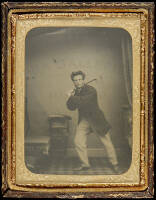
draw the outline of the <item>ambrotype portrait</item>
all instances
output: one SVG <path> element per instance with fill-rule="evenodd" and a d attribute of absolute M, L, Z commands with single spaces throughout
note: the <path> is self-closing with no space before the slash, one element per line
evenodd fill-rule
<path fill-rule="evenodd" d="M 82 174 L 85 175 L 116 175 L 124 173 L 128 170 L 131 164 L 132 154 L 132 126 L 133 122 L 132 117 L 132 82 L 133 66 L 132 39 L 130 34 L 125 30 L 121 28 L 99 27 L 40 27 L 31 29 L 26 35 L 25 44 L 25 127 L 24 137 L 25 161 L 26 166 L 32 173 L 41 174 L 76 175 Z"/>
<path fill-rule="evenodd" d="M 7 2 L 2 5 L 3 20 L 2 25 L 2 72 L 3 90 L 2 97 L 3 105 L 2 116 L 3 120 L 2 127 L 2 173 L 3 177 L 2 190 L 5 197 L 56 197 L 60 198 L 95 197 L 118 198 L 133 197 L 153 197 L 153 81 L 153 72 L 154 68 L 153 51 L 154 35 L 153 31 L 154 7 L 153 3 L 57 3 L 53 2 L 41 3 L 11 3 Z"/>

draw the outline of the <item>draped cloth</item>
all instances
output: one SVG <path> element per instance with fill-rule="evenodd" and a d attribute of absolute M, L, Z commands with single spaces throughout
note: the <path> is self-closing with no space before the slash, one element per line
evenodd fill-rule
<path fill-rule="evenodd" d="M 133 65 L 132 60 L 133 60 L 132 57 L 132 41 L 130 37 L 126 37 L 124 34 L 121 38 L 121 44 L 122 60 L 123 68 L 125 84 L 126 90 L 128 101 L 130 108 L 132 105 L 132 68 L 133 70 L 132 63 Z"/>
<path fill-rule="evenodd" d="M 132 48 L 132 42 L 131 37 L 126 37 L 128 36 L 124 35 L 121 38 L 121 50 L 122 60 L 123 70 L 125 85 L 128 102 L 128 104 L 123 106 L 124 118 L 125 124 L 128 124 L 124 127 L 126 128 L 126 132 L 128 133 L 127 137 L 130 148 L 132 147 L 132 111 L 132 85 L 133 79 L 132 81 L 133 73 L 133 65 Z"/>

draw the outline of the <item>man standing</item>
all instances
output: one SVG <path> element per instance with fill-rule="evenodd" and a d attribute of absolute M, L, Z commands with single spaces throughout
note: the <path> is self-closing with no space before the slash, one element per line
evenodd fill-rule
<path fill-rule="evenodd" d="M 75 87 L 75 89 L 69 92 L 68 95 L 67 105 L 68 109 L 73 110 L 71 111 L 78 109 L 79 116 L 74 143 L 75 143 L 76 150 L 82 163 L 81 166 L 76 169 L 77 170 L 86 170 L 90 168 L 90 164 L 88 159 L 87 150 L 87 136 L 91 131 L 97 134 L 106 148 L 108 156 L 112 164 L 114 171 L 117 172 L 118 168 L 118 163 L 114 147 L 110 138 L 110 136 L 109 131 L 111 127 L 108 122 L 107 122 L 103 113 L 100 109 L 98 104 L 97 97 L 97 93 L 95 88 L 85 83 L 85 75 L 82 71 L 78 71 L 76 72 L 72 72 L 71 77 Z"/>

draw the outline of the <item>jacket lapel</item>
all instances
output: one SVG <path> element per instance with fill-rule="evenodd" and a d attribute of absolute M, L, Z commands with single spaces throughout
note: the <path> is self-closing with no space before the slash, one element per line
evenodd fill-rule
<path fill-rule="evenodd" d="M 79 96 L 85 93 L 86 87 L 86 85 L 85 85 L 80 89 L 76 89 L 76 95 Z"/>

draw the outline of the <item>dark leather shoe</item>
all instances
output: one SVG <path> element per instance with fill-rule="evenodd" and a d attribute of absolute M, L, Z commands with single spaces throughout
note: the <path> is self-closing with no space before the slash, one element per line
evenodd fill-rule
<path fill-rule="evenodd" d="M 119 174 L 121 173 L 121 170 L 118 164 L 116 165 L 114 165 L 113 168 L 114 173 Z"/>
<path fill-rule="evenodd" d="M 76 168 L 75 167 L 74 171 L 78 171 L 89 170 L 90 168 L 90 166 L 81 166 Z"/>

